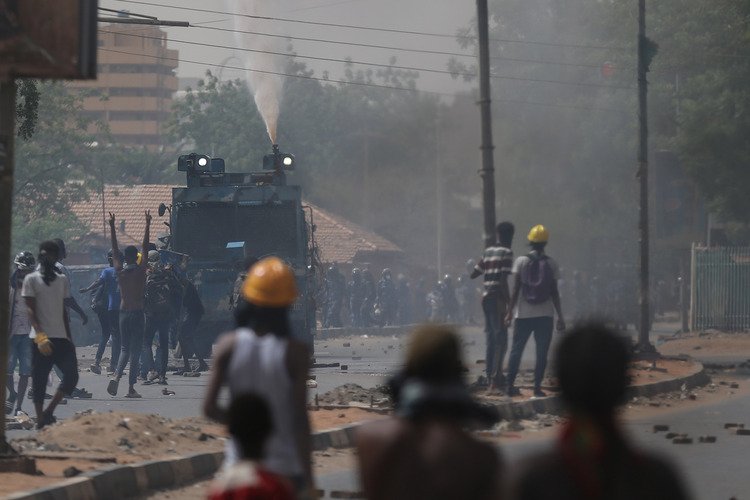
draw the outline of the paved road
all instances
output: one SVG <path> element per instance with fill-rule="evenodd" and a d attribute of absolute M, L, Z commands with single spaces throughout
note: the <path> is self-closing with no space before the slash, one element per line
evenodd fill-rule
<path fill-rule="evenodd" d="M 162 386 L 137 386 L 137 390 L 142 394 L 143 399 L 133 400 L 122 397 L 127 391 L 126 379 L 121 380 L 119 397 L 110 397 L 106 391 L 108 376 L 96 375 L 87 371 L 96 351 L 92 346 L 77 348 L 80 371 L 79 386 L 93 393 L 94 397 L 89 400 L 69 400 L 68 405 L 60 406 L 56 414 L 60 418 L 64 419 L 89 408 L 98 412 L 115 411 L 128 411 L 148 413 L 157 413 L 169 418 L 175 418 L 200 415 L 202 399 L 208 379 L 207 372 L 195 379 L 176 376 L 169 376 L 169 389 L 175 392 L 175 396 L 161 396 Z M 404 355 L 407 343 L 406 338 L 356 336 L 347 338 L 318 341 L 315 347 L 315 355 L 317 363 L 338 363 L 348 365 L 348 370 L 344 371 L 339 368 L 316 368 L 312 372 L 317 378 L 318 387 L 308 392 L 312 401 L 316 393 L 321 394 L 346 383 L 356 383 L 368 389 L 384 383 L 387 377 L 398 369 Z M 484 359 L 484 335 L 480 327 L 466 327 L 461 332 L 465 347 L 465 360 L 471 371 L 472 380 L 482 373 L 485 366 L 475 362 Z M 531 367 L 533 362 L 533 345 L 531 341 L 524 357 L 523 367 Z M 23 408 L 31 414 L 34 410 L 31 401 L 26 401 Z M 10 439 L 27 433 L 20 431 L 9 431 Z"/>

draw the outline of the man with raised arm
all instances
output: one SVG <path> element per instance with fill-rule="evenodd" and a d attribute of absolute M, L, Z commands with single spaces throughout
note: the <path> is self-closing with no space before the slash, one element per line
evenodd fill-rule
<path fill-rule="evenodd" d="M 109 383 L 107 391 L 112 396 L 117 395 L 119 383 L 126 366 L 130 361 L 129 376 L 129 390 L 125 397 L 132 398 L 142 397 L 134 388 L 139 371 L 139 364 L 144 332 L 144 296 L 146 281 L 147 259 L 143 257 L 139 263 L 138 250 L 135 246 L 128 246 L 120 253 L 117 241 L 115 225 L 115 215 L 110 213 L 109 223 L 110 227 L 114 268 L 116 273 L 121 296 L 120 319 L 121 346 L 122 350 L 114 378 Z M 151 219 L 150 211 L 146 210 L 145 215 L 146 222 L 142 246 L 141 255 L 146 256 L 148 251 Z"/>

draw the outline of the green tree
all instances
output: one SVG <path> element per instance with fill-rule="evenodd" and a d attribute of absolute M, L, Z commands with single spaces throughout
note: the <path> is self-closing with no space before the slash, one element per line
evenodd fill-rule
<path fill-rule="evenodd" d="M 62 82 L 46 81 L 28 85 L 22 84 L 18 104 L 18 112 L 23 116 L 19 123 L 19 139 L 16 143 L 16 169 L 13 206 L 13 248 L 17 251 L 21 249 L 34 250 L 39 241 L 55 237 L 71 237 L 80 235 L 81 226 L 69 209 L 70 203 L 85 198 L 92 178 L 86 173 L 93 163 L 94 158 L 91 146 L 95 136 L 87 131 L 92 122 L 82 115 L 80 98 L 69 94 Z"/>
<path fill-rule="evenodd" d="M 175 103 L 168 127 L 172 138 L 181 150 L 198 152 L 224 158 L 228 165 L 253 167 L 261 164 L 263 154 L 269 150 L 265 128 L 246 83 L 238 80 L 222 82 L 209 71 L 205 79 L 198 82 L 197 89 L 188 89 L 184 98 Z M 234 167 L 238 171 L 242 169 Z"/>

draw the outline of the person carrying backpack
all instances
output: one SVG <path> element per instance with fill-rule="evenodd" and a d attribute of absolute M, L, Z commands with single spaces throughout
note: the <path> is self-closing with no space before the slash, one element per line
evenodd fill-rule
<path fill-rule="evenodd" d="M 159 262 L 160 257 L 158 251 L 152 250 L 148 253 L 149 267 L 147 274 L 144 298 L 144 306 L 145 322 L 141 369 L 141 375 L 144 380 L 143 384 L 148 385 L 154 382 L 158 377 L 158 384 L 167 385 L 166 376 L 169 348 L 169 329 L 176 315 L 174 304 L 176 296 L 182 296 L 182 287 L 174 273 Z M 154 360 L 152 353 L 152 346 L 157 333 L 159 338 L 158 359 Z"/>
<path fill-rule="evenodd" d="M 536 346 L 536 361 L 534 373 L 534 397 L 545 397 L 541 387 L 546 367 L 549 348 L 551 343 L 555 312 L 557 316 L 557 331 L 565 331 L 565 326 L 557 284 L 559 277 L 559 267 L 553 259 L 544 253 L 549 237 L 548 231 L 541 225 L 536 225 L 530 231 L 528 239 L 531 250 L 528 255 L 518 257 L 513 264 L 514 284 L 510 305 L 505 321 L 508 326 L 515 316 L 514 332 L 508 368 L 507 393 L 512 397 L 521 394 L 514 384 L 519 368 L 523 352 L 529 338 L 533 332 Z"/>

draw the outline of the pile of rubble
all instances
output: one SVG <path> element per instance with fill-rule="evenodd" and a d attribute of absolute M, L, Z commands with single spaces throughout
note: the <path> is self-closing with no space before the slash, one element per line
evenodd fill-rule
<path fill-rule="evenodd" d="M 39 452 L 90 453 L 120 456 L 132 455 L 140 460 L 144 458 L 154 458 L 170 455 L 194 452 L 199 442 L 202 450 L 221 450 L 223 446 L 222 432 L 220 427 L 197 418 L 174 420 L 154 415 L 119 412 L 97 413 L 88 409 L 61 423 L 46 427 L 34 435 L 17 439 L 12 442 L 13 447 L 20 452 L 34 453 Z"/>
<path fill-rule="evenodd" d="M 339 405 L 343 406 L 376 407 L 383 408 L 393 406 L 388 388 L 381 385 L 371 389 L 367 389 L 357 384 L 352 383 L 348 383 L 335 388 L 317 397 L 317 403 L 320 405 Z"/>

